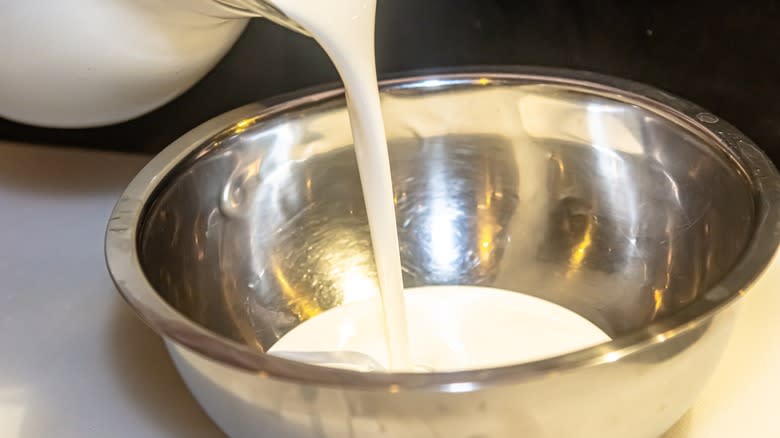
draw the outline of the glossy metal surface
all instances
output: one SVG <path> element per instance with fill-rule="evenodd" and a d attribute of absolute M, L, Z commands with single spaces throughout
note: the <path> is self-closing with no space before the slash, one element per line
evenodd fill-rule
<path fill-rule="evenodd" d="M 405 285 L 462 284 L 493 286 L 535 295 L 578 311 L 616 339 L 609 343 L 545 361 L 473 372 L 420 374 L 359 373 L 317 367 L 262 354 L 284 333 L 323 310 L 377 293 L 368 231 L 343 98 L 338 90 L 236 110 L 196 128 L 164 151 L 137 176 L 118 203 L 107 231 L 107 263 L 120 291 L 145 321 L 164 337 L 184 379 L 210 415 L 232 436 L 315 437 L 561 437 L 565 436 L 654 437 L 666 430 L 690 405 L 718 359 L 729 332 L 735 307 L 730 305 L 766 266 L 778 246 L 778 173 L 764 155 L 734 128 L 694 105 L 642 85 L 591 74 L 553 70 L 518 69 L 510 73 L 472 73 L 410 78 L 385 83 L 383 103 L 389 136 Z"/>

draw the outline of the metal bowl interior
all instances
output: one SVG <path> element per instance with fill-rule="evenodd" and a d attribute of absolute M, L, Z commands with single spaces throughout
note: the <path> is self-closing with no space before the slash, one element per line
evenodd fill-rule
<path fill-rule="evenodd" d="M 339 90 L 322 92 L 266 108 L 247 107 L 200 126 L 156 158 L 127 189 L 109 225 L 107 246 L 109 266 L 123 295 L 159 333 L 194 350 L 231 365 L 293 379 L 342 384 L 481 381 L 617 360 L 623 352 L 667 339 L 688 330 L 739 295 L 765 267 L 778 245 L 777 173 L 768 160 L 738 131 L 700 108 L 647 87 L 603 77 L 555 71 L 529 71 L 510 74 L 459 74 L 408 78 L 383 84 L 383 101 L 392 166 L 405 286 L 452 284 L 490 286 L 542 297 L 583 315 L 615 338 L 613 342 L 553 359 L 483 372 L 444 373 L 423 377 L 408 375 L 365 375 L 298 364 L 263 354 L 275 341 L 303 321 L 338 305 L 378 294 L 368 228 L 343 94 Z"/>

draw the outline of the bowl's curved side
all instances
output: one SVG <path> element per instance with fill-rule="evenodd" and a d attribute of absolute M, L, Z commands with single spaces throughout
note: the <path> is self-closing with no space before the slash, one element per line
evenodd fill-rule
<path fill-rule="evenodd" d="M 399 436 L 410 438 L 429 438 L 439 436 L 454 438 L 489 437 L 493 438 L 595 436 L 603 438 L 656 438 L 672 426 L 689 408 L 707 381 L 718 362 L 732 328 L 737 306 L 733 306 L 697 328 L 675 338 L 673 342 L 655 344 L 611 363 L 533 378 L 521 383 L 487 387 L 474 390 L 466 383 L 450 385 L 444 392 L 404 391 L 389 393 L 385 391 L 298 384 L 233 368 L 210 360 L 168 339 L 166 343 L 177 367 L 194 396 L 213 420 L 232 438 L 251 438 L 260 433 L 277 438 Z"/>

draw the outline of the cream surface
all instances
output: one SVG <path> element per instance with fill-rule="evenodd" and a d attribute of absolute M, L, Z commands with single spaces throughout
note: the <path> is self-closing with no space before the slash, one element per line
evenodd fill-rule
<path fill-rule="evenodd" d="M 417 371 L 452 371 L 501 366 L 543 359 L 589 347 L 610 340 L 609 336 L 589 321 L 568 309 L 538 298 L 523 294 L 499 289 L 465 286 L 433 286 L 409 289 L 405 292 L 406 312 L 410 337 L 411 369 Z M 268 352 L 281 356 L 331 366 L 366 371 L 384 371 L 389 365 L 387 351 L 383 344 L 384 329 L 379 316 L 382 309 L 378 300 L 365 300 L 339 306 L 302 323 L 279 340 Z"/>

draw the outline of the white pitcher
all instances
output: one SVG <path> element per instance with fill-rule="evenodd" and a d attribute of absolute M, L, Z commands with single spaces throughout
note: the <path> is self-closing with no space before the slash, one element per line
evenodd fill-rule
<path fill-rule="evenodd" d="M 40 126 L 73 128 L 101 126 L 121 122 L 146 113 L 172 100 L 200 80 L 227 52 L 242 32 L 249 17 L 261 14 L 288 27 L 299 29 L 276 10 L 256 0 L 24 0 L 3 2 L 0 6 L 0 116 L 15 121 Z"/>

